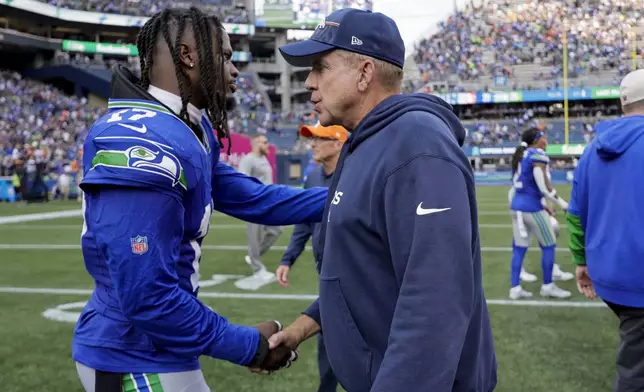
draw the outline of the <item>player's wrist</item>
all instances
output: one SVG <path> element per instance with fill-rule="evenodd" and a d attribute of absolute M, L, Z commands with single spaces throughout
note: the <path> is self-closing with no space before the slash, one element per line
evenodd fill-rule
<path fill-rule="evenodd" d="M 260 332 L 259 334 L 258 342 L 255 354 L 252 359 L 247 365 L 248 367 L 255 368 L 259 368 L 266 358 L 270 350 L 269 345 L 268 339 L 264 337 Z"/>

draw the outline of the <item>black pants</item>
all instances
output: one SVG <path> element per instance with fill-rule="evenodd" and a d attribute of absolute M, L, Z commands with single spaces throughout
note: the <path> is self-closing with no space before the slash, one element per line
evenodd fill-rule
<path fill-rule="evenodd" d="M 616 363 L 617 374 L 612 392 L 639 392 L 644 391 L 644 308 L 633 308 L 606 302 L 613 312 L 618 316 L 619 320 L 620 343 L 617 354 Z"/>
<path fill-rule="evenodd" d="M 318 334 L 318 363 L 320 379 L 320 384 L 317 392 L 336 392 L 338 383 L 336 378 L 330 365 L 327 357 L 322 334 Z"/>

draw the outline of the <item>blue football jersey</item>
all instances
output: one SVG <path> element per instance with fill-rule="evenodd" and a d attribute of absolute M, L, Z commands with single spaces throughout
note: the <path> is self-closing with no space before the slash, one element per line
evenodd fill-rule
<path fill-rule="evenodd" d="M 543 210 L 544 208 L 541 202 L 543 195 L 539 189 L 534 178 L 533 171 L 534 168 L 533 163 L 538 163 L 549 164 L 549 158 L 543 149 L 529 148 L 524 152 L 523 156 L 513 177 L 513 185 L 515 192 L 511 205 L 511 209 L 516 211 L 531 212 L 535 212 Z"/>
<path fill-rule="evenodd" d="M 259 337 L 256 328 L 234 325 L 197 300 L 202 240 L 208 233 L 211 214 L 215 210 L 249 221 L 269 225 L 285 225 L 320 221 L 327 193 L 325 188 L 302 190 L 280 185 L 266 185 L 219 162 L 220 148 L 210 121 L 203 115 L 199 132 L 195 132 L 165 107 L 152 101 L 110 99 L 108 112 L 92 126 L 84 144 L 82 188 L 85 194 L 83 205 L 84 222 L 81 243 L 86 269 L 95 282 L 95 288 L 76 325 L 73 341 L 73 359 L 95 369 L 113 372 L 170 372 L 195 370 L 199 368 L 198 356 L 205 355 L 243 365 L 248 364 L 255 355 Z"/>

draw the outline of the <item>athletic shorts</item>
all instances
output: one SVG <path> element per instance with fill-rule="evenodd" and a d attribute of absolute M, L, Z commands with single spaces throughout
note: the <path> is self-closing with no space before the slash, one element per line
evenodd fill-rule
<path fill-rule="evenodd" d="M 206 383 L 201 370 L 170 373 L 126 373 L 122 375 L 121 379 L 122 392 L 212 392 Z M 95 392 L 95 385 L 96 379 L 95 370 L 77 362 L 76 365 L 78 374 L 82 384 L 86 392 Z"/>
<path fill-rule="evenodd" d="M 514 242 L 517 247 L 529 247 L 531 242 L 531 236 L 536 237 L 539 244 L 543 247 L 547 247 L 556 245 L 556 235 L 551 223 L 550 216 L 545 210 L 535 212 L 530 212 L 512 211 L 513 228 Z"/>

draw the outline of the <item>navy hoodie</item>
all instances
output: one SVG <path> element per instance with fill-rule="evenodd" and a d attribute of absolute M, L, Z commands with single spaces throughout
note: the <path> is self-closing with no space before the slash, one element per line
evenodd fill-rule
<path fill-rule="evenodd" d="M 600 122 L 596 127 L 597 137 L 585 150 L 576 169 L 567 220 L 570 228 L 571 250 L 575 264 L 586 265 L 597 295 L 608 302 L 626 306 L 644 308 L 644 248 L 643 235 L 644 209 L 642 203 L 644 184 L 641 180 L 644 168 L 644 116 L 627 116 L 618 119 Z"/>
<path fill-rule="evenodd" d="M 379 104 L 361 121 L 345 144 L 331 184 L 316 250 L 323 249 L 320 266 L 320 298 L 304 313 L 317 320 L 321 326 L 330 363 L 341 385 L 349 392 L 439 392 L 492 391 L 495 387 L 497 366 L 489 318 L 482 286 L 481 260 L 474 178 L 470 163 L 461 149 L 465 136 L 465 130 L 446 102 L 434 96 L 416 94 L 391 96 Z"/>

